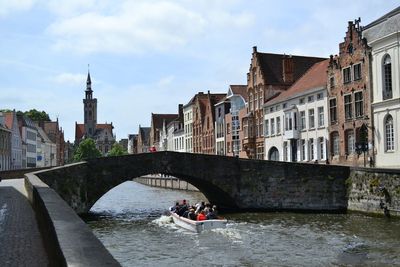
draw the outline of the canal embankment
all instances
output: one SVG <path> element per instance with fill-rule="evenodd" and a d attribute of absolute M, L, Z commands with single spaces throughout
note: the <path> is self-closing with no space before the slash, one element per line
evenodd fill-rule
<path fill-rule="evenodd" d="M 134 181 L 147 186 L 164 188 L 171 189 L 180 190 L 195 191 L 199 191 L 196 187 L 187 182 L 175 177 L 171 176 L 148 175 L 147 175 L 135 178 Z"/>

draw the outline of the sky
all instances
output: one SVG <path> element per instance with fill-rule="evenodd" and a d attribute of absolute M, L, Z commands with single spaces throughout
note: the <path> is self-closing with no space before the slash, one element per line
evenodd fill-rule
<path fill-rule="evenodd" d="M 259 52 L 326 57 L 332 54 L 338 54 L 338 45 L 344 38 L 348 22 L 361 17 L 361 25 L 366 25 L 398 6 L 398 0 L 380 0 L 327 1 L 319 0 L 295 1 L 287 0 L 275 1 L 263 0 L 101 0 L 0 0 L 0 109 L 30 110 L 35 109 L 46 111 L 52 120 L 58 118 L 67 140 L 74 141 L 75 122 L 83 123 L 83 100 L 89 63 L 93 93 L 98 102 L 98 123 L 113 123 L 116 136 L 118 140 L 138 131 L 138 126 L 151 126 L 151 113 L 177 113 L 179 103 L 186 104 L 196 92 L 227 93 L 230 84 L 245 84 L 253 46 L 257 46 Z"/>

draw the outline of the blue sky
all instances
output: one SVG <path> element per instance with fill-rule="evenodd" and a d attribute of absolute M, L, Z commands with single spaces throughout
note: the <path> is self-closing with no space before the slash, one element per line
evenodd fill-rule
<path fill-rule="evenodd" d="M 83 100 L 88 66 L 89 63 L 93 85 L 94 95 L 98 100 L 98 123 L 113 122 L 117 139 L 126 138 L 128 133 L 137 133 L 138 125 L 150 126 L 150 113 L 177 113 L 178 103 L 186 103 L 198 91 L 227 92 L 229 84 L 245 84 L 253 45 L 257 46 L 260 52 L 280 53 L 326 57 L 338 53 L 338 44 L 343 41 L 348 21 L 361 17 L 363 26 L 397 7 L 398 1 L 386 0 L 321 1 L 313 0 L 304 1 L 220 0 L 130 0 L 70 0 L 66 1 L 50 0 L 0 0 L 0 108 L 27 110 L 34 108 L 47 111 L 53 120 L 58 117 L 67 140 L 73 141 L 75 122 L 83 122 Z"/>

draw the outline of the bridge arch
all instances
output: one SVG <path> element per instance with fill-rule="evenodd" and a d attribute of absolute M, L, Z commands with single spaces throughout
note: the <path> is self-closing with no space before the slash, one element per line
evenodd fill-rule
<path fill-rule="evenodd" d="M 273 161 L 240 159 L 235 157 L 173 152 L 160 152 L 100 158 L 35 173 L 40 179 L 56 191 L 77 213 L 87 213 L 96 201 L 111 189 L 122 183 L 147 174 L 158 173 L 169 174 L 185 181 L 197 187 L 206 197 L 209 201 L 218 205 L 222 209 L 249 210 L 344 210 L 347 206 L 346 189 L 345 182 L 350 172 L 348 167 L 313 164 L 312 168 L 307 164 Z"/>

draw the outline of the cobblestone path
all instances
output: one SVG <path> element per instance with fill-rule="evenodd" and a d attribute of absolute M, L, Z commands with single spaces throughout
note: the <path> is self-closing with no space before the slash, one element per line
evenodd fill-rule
<path fill-rule="evenodd" d="M 48 266 L 48 261 L 33 209 L 25 195 L 23 184 L 23 179 L 14 179 L 12 180 L 3 180 L 0 184 L 0 266 L 5 267 L 23 266 L 36 267 Z"/>

